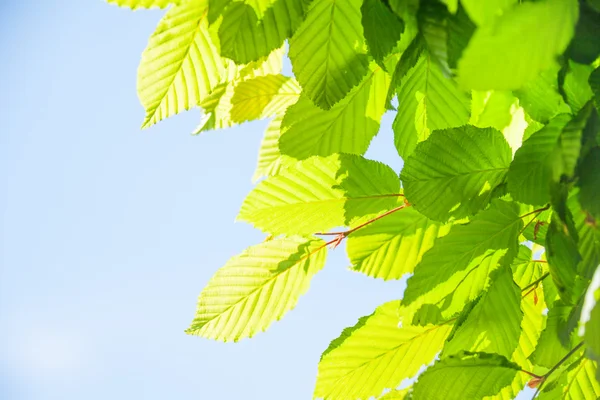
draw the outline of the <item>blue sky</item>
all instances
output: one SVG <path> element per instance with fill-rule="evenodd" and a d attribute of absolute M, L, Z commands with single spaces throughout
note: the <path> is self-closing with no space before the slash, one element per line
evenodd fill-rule
<path fill-rule="evenodd" d="M 0 2 L 0 89 L 0 207 L 2 218 L 0 244 L 0 398 L 13 400 L 130 399 L 310 399 L 320 353 L 346 327 L 384 302 L 400 297 L 404 283 L 375 281 L 346 270 L 348 265 L 343 246 L 332 252 L 325 268 L 296 308 L 267 332 L 233 345 L 187 336 L 183 332 L 193 316 L 197 296 L 212 274 L 232 256 L 265 237 L 249 226 L 233 222 L 244 196 L 249 192 L 259 144 L 266 121 L 194 137 L 189 134 L 199 121 L 199 111 L 191 111 L 144 131 L 139 130 L 144 115 L 135 92 L 136 70 L 140 55 L 162 12 L 157 10 L 130 12 L 96 0 Z M 388 162 L 398 171 L 401 164 L 393 146 L 389 115 L 368 156 Z"/>

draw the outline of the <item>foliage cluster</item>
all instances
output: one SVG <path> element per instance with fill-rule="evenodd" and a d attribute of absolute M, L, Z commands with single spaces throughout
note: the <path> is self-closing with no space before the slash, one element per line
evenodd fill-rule
<path fill-rule="evenodd" d="M 527 385 L 537 388 L 539 399 L 596 399 L 600 394 L 600 268 L 600 59 L 600 2 L 596 0 L 201 0 L 107 0 L 131 8 L 170 7 L 149 40 L 138 73 L 138 94 L 146 112 L 143 128 L 195 106 L 203 111 L 196 133 L 229 127 L 246 121 L 272 118 L 264 135 L 254 179 L 260 181 L 244 200 L 238 218 L 269 234 L 267 239 L 226 262 L 200 294 L 196 316 L 186 333 L 223 341 L 236 341 L 264 330 L 294 307 L 309 286 L 312 277 L 324 267 L 327 251 L 345 240 L 351 269 L 373 278 L 397 280 L 410 273 L 403 298 L 382 305 L 340 334 L 321 355 L 314 397 L 326 399 L 512 399 Z M 363 156 L 379 129 L 383 113 L 394 112 L 394 144 L 405 165 L 399 175 L 388 166 Z M 283 49 L 287 48 L 295 77 L 281 75 Z M 412 385 L 399 389 L 406 379 L 416 376 Z"/>

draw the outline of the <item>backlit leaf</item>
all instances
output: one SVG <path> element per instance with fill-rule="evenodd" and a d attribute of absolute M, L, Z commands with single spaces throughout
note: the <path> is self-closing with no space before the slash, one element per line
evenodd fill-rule
<path fill-rule="evenodd" d="M 347 252 L 352 265 L 352 269 L 372 277 L 385 279 L 400 279 L 404 274 L 412 272 L 421 259 L 422 255 L 433 246 L 435 240 L 449 231 L 450 226 L 444 226 L 431 220 L 419 213 L 412 207 L 407 207 L 389 216 L 383 218 L 357 231 L 348 237 L 347 244 Z"/>
<path fill-rule="evenodd" d="M 232 258 L 213 277 L 199 296 L 198 306 L 194 320 L 185 333 L 223 341 L 236 341 L 263 331 L 275 321 L 280 319 L 285 313 L 294 308 L 300 296 L 307 291 L 312 277 L 323 267 L 326 255 L 326 246 L 322 240 L 309 240 L 301 238 L 282 238 L 265 242 L 249 248 L 238 256 Z"/>
<path fill-rule="evenodd" d="M 348 225 L 356 218 L 390 209 L 395 205 L 399 194 L 399 181 L 394 171 L 384 164 L 353 155 L 334 155 L 329 157 L 313 157 L 299 162 L 277 175 L 260 182 L 246 198 L 241 208 L 238 219 L 252 224 L 257 228 L 269 233 L 308 234 L 325 231 L 334 227 Z"/>
<path fill-rule="evenodd" d="M 206 18 L 207 0 L 201 0 L 197 2 L 187 2 L 170 9 L 160 22 L 149 40 L 148 46 L 144 51 L 138 71 L 137 87 L 140 100 L 146 111 L 143 127 L 148 127 L 166 118 L 196 106 L 219 84 L 226 71 L 226 61 L 220 57 L 218 49 L 211 39 Z"/>
<path fill-rule="evenodd" d="M 430 55 L 424 54 L 402 79 L 398 94 L 398 112 L 393 124 L 395 142 L 399 155 L 405 159 L 413 152 L 417 144 L 427 138 L 433 130 L 462 126 L 469 122 L 470 110 L 470 98 L 469 94 L 458 89 L 455 82 L 445 77 L 439 67 L 432 61 Z"/>
<path fill-rule="evenodd" d="M 576 0 L 549 0 L 541 2 L 524 2 L 508 10 L 493 23 L 480 26 L 475 32 L 458 63 L 458 81 L 461 87 L 478 90 L 512 90 L 519 89 L 528 82 L 536 78 L 540 72 L 550 67 L 554 61 L 567 47 L 573 35 L 578 13 L 578 5 Z"/>
<path fill-rule="evenodd" d="M 496 354 L 464 352 L 438 361 L 421 375 L 414 386 L 413 395 L 413 400 L 451 400 L 478 399 L 498 393 L 503 388 L 509 385 L 521 368 L 516 364 L 511 362 L 504 357 Z"/>
<path fill-rule="evenodd" d="M 361 22 L 361 15 L 360 8 L 363 1 L 357 0 L 313 0 L 310 5 L 305 20 L 290 41 L 289 55 L 295 76 L 303 89 L 303 93 L 321 108 L 328 109 L 345 97 L 353 87 L 357 85 L 368 71 L 368 61 Z"/>
<path fill-rule="evenodd" d="M 459 218 L 475 214 L 489 203 L 494 188 L 503 182 L 511 160 L 511 149 L 502 134 L 493 128 L 477 128 L 470 125 L 458 128 L 436 131 L 424 142 L 419 144 L 412 155 L 405 161 L 405 165 L 401 173 L 401 178 L 407 199 L 416 209 L 433 220 L 445 221 L 453 216 Z"/>
<path fill-rule="evenodd" d="M 387 388 L 396 388 L 404 379 L 414 376 L 422 366 L 431 362 L 439 351 L 451 329 L 451 324 L 412 326 L 408 321 L 404 321 L 403 308 L 399 308 L 399 301 L 393 301 L 384 304 L 376 309 L 374 313 L 360 319 L 356 325 L 345 329 L 339 337 L 333 341 L 323 354 L 320 361 L 314 397 L 325 399 L 368 399 L 372 396 L 378 396 Z"/>

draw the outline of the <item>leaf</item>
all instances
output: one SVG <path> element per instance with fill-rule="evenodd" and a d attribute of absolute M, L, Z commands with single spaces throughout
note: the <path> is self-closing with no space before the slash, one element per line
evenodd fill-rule
<path fill-rule="evenodd" d="M 562 224 L 555 218 L 554 218 L 549 227 L 546 239 L 546 247 L 549 269 L 560 295 L 565 301 L 572 302 L 576 301 L 576 297 L 574 297 L 574 292 L 578 266 L 582 259 L 577 247 L 577 239 L 568 234 Z"/>
<path fill-rule="evenodd" d="M 580 8 L 579 17 L 576 27 L 575 35 L 569 47 L 568 52 L 570 58 L 576 62 L 583 64 L 591 64 L 600 54 L 600 43 L 597 39 L 597 33 L 600 29 L 600 13 L 592 5 L 588 4 L 591 1 L 583 1 L 579 3 Z"/>
<path fill-rule="evenodd" d="M 509 385 L 521 368 L 516 364 L 511 362 L 502 356 L 494 354 L 463 352 L 463 353 L 445 358 L 438 361 L 421 375 L 414 386 L 413 393 L 413 400 L 446 400 L 481 399 L 485 396 L 496 394 L 503 388 Z"/>
<path fill-rule="evenodd" d="M 417 146 L 414 152 L 406 161 L 400 176 L 407 200 L 420 212 L 433 220 L 446 221 L 452 216 L 459 218 L 472 215 L 487 206 L 492 196 L 493 189 L 503 182 L 511 160 L 511 149 L 501 133 L 492 128 L 478 128 L 471 126 L 462 127 L 433 132 L 429 138 Z"/>
<path fill-rule="evenodd" d="M 295 164 L 296 160 L 281 155 L 279 151 L 279 145 L 278 145 L 281 132 L 282 115 L 278 115 L 269 123 L 265 131 L 259 151 L 257 166 L 251 181 L 255 182 L 260 178 L 264 176 L 270 176 L 277 175 L 284 166 Z"/>
<path fill-rule="evenodd" d="M 570 61 L 569 62 L 569 69 L 565 77 L 563 88 L 567 102 L 573 111 L 573 113 L 578 113 L 593 96 L 593 93 L 588 82 L 590 75 L 593 70 L 592 66 L 580 64 Z"/>
<path fill-rule="evenodd" d="M 146 128 L 164 119 L 195 106 L 211 93 L 220 82 L 226 71 L 226 62 L 220 56 L 217 48 L 211 39 L 206 18 L 207 0 L 200 0 L 200 2 L 187 2 L 170 9 L 159 23 L 142 55 L 141 62 L 138 70 L 137 87 L 139 99 L 147 112 L 142 127 Z"/>
<path fill-rule="evenodd" d="M 579 199 L 582 208 L 594 217 L 596 221 L 600 221 L 600 147 L 594 147 L 585 157 L 581 163 L 578 185 L 580 189 L 579 194 Z"/>
<path fill-rule="evenodd" d="M 561 150 L 559 146 L 559 141 L 563 130 L 569 121 L 569 116 L 564 113 L 554 118 L 543 128 L 530 136 L 516 153 L 507 175 L 508 189 L 515 200 L 528 204 L 537 205 L 546 204 L 550 199 L 550 189 L 551 183 L 559 178 L 562 172 L 561 161 Z"/>
<path fill-rule="evenodd" d="M 362 1 L 358 0 L 313 0 L 310 5 L 305 20 L 290 41 L 289 54 L 294 74 L 306 95 L 318 106 L 324 109 L 328 109 L 345 97 L 353 87 L 357 85 L 368 71 L 368 60 L 365 49 L 360 9 Z"/>
<path fill-rule="evenodd" d="M 581 208 L 578 199 L 577 190 L 573 191 L 568 200 L 568 205 L 573 217 L 573 223 L 575 227 L 577 235 L 577 249 L 581 257 L 581 261 L 577 267 L 577 272 L 582 276 L 586 278 L 591 279 L 598 265 L 600 265 L 600 229 L 591 222 L 587 212 Z"/>
<path fill-rule="evenodd" d="M 391 279 L 400 279 L 404 274 L 412 272 L 424 253 L 432 247 L 436 238 L 445 235 L 449 230 L 451 226 L 445 226 L 430 220 L 419 213 L 412 207 L 406 207 L 359 230 L 348 237 L 347 244 L 348 256 L 352 265 L 352 269 L 372 277 L 386 280 Z"/>
<path fill-rule="evenodd" d="M 238 219 L 252 224 L 257 228 L 273 234 L 310 234 L 349 224 L 355 218 L 391 209 L 399 196 L 399 180 L 393 170 L 384 164 L 353 155 L 334 155 L 329 157 L 313 157 L 299 162 L 277 175 L 260 182 L 244 201 Z"/>
<path fill-rule="evenodd" d="M 449 68 L 456 69 L 458 61 L 462 56 L 464 50 L 467 46 L 476 28 L 476 26 L 466 13 L 463 6 L 459 6 L 455 15 L 451 15 L 447 21 L 447 54 Z"/>
<path fill-rule="evenodd" d="M 533 119 L 542 123 L 546 123 L 559 114 L 572 112 L 570 108 L 565 102 L 563 98 L 558 91 L 558 80 L 557 76 L 560 69 L 559 65 L 555 63 L 549 68 L 543 71 L 535 78 L 529 81 L 520 89 L 513 93 L 519 98 L 520 104 Z"/>
<path fill-rule="evenodd" d="M 594 102 L 597 110 L 600 110 L 600 67 L 598 67 L 591 73 L 587 83 L 589 83 L 593 93 L 594 93 Z"/>
<path fill-rule="evenodd" d="M 521 297 L 521 289 L 514 283 L 510 268 L 503 268 L 494 272 L 491 285 L 487 291 L 483 293 L 480 299 L 470 312 L 465 321 L 458 327 L 450 340 L 445 344 L 442 356 L 457 354 L 462 350 L 494 353 L 502 355 L 510 359 L 518 344 L 521 331 L 521 322 L 523 318 L 523 312 L 520 307 Z"/>
<path fill-rule="evenodd" d="M 386 99 L 386 107 L 389 109 L 394 109 L 391 105 L 391 101 L 395 94 L 402 80 L 413 66 L 418 62 L 424 49 L 424 43 L 422 38 L 420 35 L 416 35 L 410 42 L 406 49 L 402 53 L 400 59 L 396 65 L 394 70 Z M 403 35 L 404 38 L 407 35 Z"/>
<path fill-rule="evenodd" d="M 570 400 L 591 399 L 597 399 L 600 395 L 600 385 L 593 376 L 596 369 L 596 362 L 582 357 L 573 363 L 565 370 L 562 373 L 555 384 L 551 388 L 550 384 L 546 386 L 538 398 L 541 400 L 548 400 L 557 398 Z"/>
<path fill-rule="evenodd" d="M 600 361 L 600 288 L 600 264 L 596 269 L 594 273 L 589 286 L 585 294 L 580 319 L 579 330 L 578 334 L 584 338 L 589 355 L 597 361 Z"/>
<path fill-rule="evenodd" d="M 513 116 L 516 99 L 511 92 L 503 91 L 494 91 L 486 92 L 472 91 L 472 110 L 470 124 L 481 128 L 491 127 L 501 131 L 511 123 Z"/>
<path fill-rule="evenodd" d="M 477 297 L 485 286 L 490 272 L 500 266 L 501 261 L 509 263 L 518 251 L 517 239 L 522 223 L 517 204 L 496 200 L 488 209 L 479 213 L 467 224 L 453 226 L 447 235 L 437 240 L 432 248 L 423 255 L 421 262 L 417 265 L 413 276 L 408 279 L 404 295 L 403 304 L 407 305 L 417 301 L 434 304 L 453 292 L 457 301 L 463 304 Z M 465 293 L 456 288 L 466 283 Z"/>
<path fill-rule="evenodd" d="M 397 390 L 392 390 L 381 397 L 379 397 L 379 400 L 402 400 L 409 399 L 409 388 L 405 388 L 407 389 Z"/>
<path fill-rule="evenodd" d="M 431 56 L 423 55 L 416 64 L 402 79 L 398 93 L 398 112 L 393 124 L 395 144 L 399 154 L 405 159 L 412 153 L 418 143 L 426 139 L 433 130 L 457 127 L 465 124 L 469 121 L 470 109 L 470 98 L 469 94 L 459 90 L 454 81 L 445 77 L 437 65 L 431 61 Z"/>
<path fill-rule="evenodd" d="M 198 134 L 205 131 L 217 129 L 223 129 L 237 125 L 232 116 L 232 99 L 238 85 L 245 81 L 273 75 L 277 75 L 281 72 L 282 66 L 283 49 L 277 49 L 268 56 L 257 61 L 241 66 L 233 66 L 231 63 L 227 74 L 227 81 L 220 84 L 199 104 L 204 112 L 199 125 L 192 134 Z M 294 83 L 289 81 L 285 88 L 289 88 L 293 87 Z M 243 111 L 238 105 L 238 113 L 243 117 Z M 275 106 L 279 103 L 272 101 L 271 105 Z M 254 114 L 258 119 L 263 116 Z M 275 107 L 271 107 L 269 111 L 273 111 Z"/>
<path fill-rule="evenodd" d="M 531 356 L 532 361 L 536 364 L 544 367 L 551 368 L 559 362 L 568 352 L 572 346 L 565 346 L 560 339 L 559 335 L 566 325 L 572 306 L 566 305 L 562 300 L 558 300 L 551 306 L 549 306 L 549 310 L 545 328 L 542 332 L 535 350 Z"/>
<path fill-rule="evenodd" d="M 260 59 L 283 45 L 284 41 L 294 33 L 304 19 L 305 7 L 303 0 L 238 0 L 230 1 L 222 13 L 222 20 L 219 26 L 218 35 L 221 45 L 221 55 L 231 59 L 237 64 L 244 64 Z"/>
<path fill-rule="evenodd" d="M 461 87 L 478 90 L 516 90 L 537 77 L 540 72 L 550 67 L 554 61 L 567 47 L 574 33 L 574 29 L 578 14 L 578 6 L 576 0 L 550 0 L 536 3 L 527 2 L 514 7 L 495 19 L 494 23 L 481 26 L 474 33 L 458 64 L 458 81 Z"/>
<path fill-rule="evenodd" d="M 281 114 L 291 105 L 297 101 L 300 94 L 300 88 L 294 79 L 280 75 L 266 75 L 243 81 L 238 84 L 235 88 L 234 94 L 231 100 L 232 107 L 231 112 L 231 119 L 235 122 L 240 123 L 246 121 L 266 118 Z"/>
<path fill-rule="evenodd" d="M 404 30 L 404 23 L 390 8 L 383 0 L 364 0 L 361 9 L 362 19 L 361 19 L 365 37 L 370 53 L 377 62 L 381 63 L 387 55 L 391 53 L 399 40 Z"/>
<path fill-rule="evenodd" d="M 121 7 L 126 7 L 135 10 L 140 8 L 144 8 L 148 9 L 153 8 L 165 8 L 170 5 L 175 4 L 179 4 L 181 0 L 105 0 L 110 4 L 114 4 Z"/>
<path fill-rule="evenodd" d="M 582 358 L 579 363 L 572 366 L 567 373 L 566 382 L 566 386 L 563 387 L 564 399 L 571 400 L 594 398 L 600 397 L 600 385 L 594 377 L 597 365 L 594 361 Z"/>
<path fill-rule="evenodd" d="M 322 240 L 309 240 L 301 238 L 279 238 L 250 247 L 240 255 L 232 258 L 213 277 L 200 295 L 195 318 L 185 333 L 223 341 L 236 340 L 248 337 L 265 330 L 273 322 L 278 320 L 286 313 L 294 308 L 300 296 L 307 291 L 312 277 L 324 266 L 326 255 L 326 246 Z"/>
<path fill-rule="evenodd" d="M 535 302 L 532 295 L 524 295 L 521 301 L 521 308 L 523 311 L 523 319 L 521 323 L 521 332 L 518 346 L 510 359 L 514 362 L 521 366 L 523 370 L 532 371 L 536 367 L 527 359 L 534 350 L 540 335 L 545 317 L 542 314 L 545 307 L 543 299 L 543 293 L 540 292 L 541 301 Z M 498 395 L 488 398 L 492 398 L 498 400 L 511 400 L 517 397 L 524 387 L 532 379 L 529 375 L 522 373 L 515 376 L 510 386 L 503 388 Z"/>
<path fill-rule="evenodd" d="M 516 0 L 487 0 L 485 3 L 477 0 L 461 0 L 461 4 L 469 16 L 471 20 L 479 26 L 492 24 L 496 18 L 509 11 L 512 7 L 519 2 Z"/>
<path fill-rule="evenodd" d="M 373 64 L 372 69 L 360 85 L 351 90 L 348 96 L 328 110 L 324 110 L 315 105 L 305 95 L 301 95 L 299 101 L 288 109 L 283 120 L 283 131 L 280 141 L 280 149 L 283 154 L 299 159 L 304 159 L 314 155 L 327 156 L 336 153 L 364 154 L 368 148 L 371 141 L 378 131 L 381 118 L 385 111 L 385 98 L 390 80 L 387 74 L 379 67 Z"/>
<path fill-rule="evenodd" d="M 532 251 L 526 245 L 520 245 L 517 256 L 515 258 L 511 266 L 513 273 L 513 279 L 522 290 L 539 279 L 545 273 L 541 263 L 532 261 Z"/>
<path fill-rule="evenodd" d="M 323 354 L 319 365 L 314 397 L 326 399 L 367 399 L 381 394 L 384 389 L 397 387 L 403 380 L 416 374 L 422 366 L 431 362 L 440 350 L 451 328 L 451 324 L 412 326 L 403 320 L 403 309 L 399 307 L 399 301 L 392 301 L 379 306 L 372 315 L 361 318 L 355 326 L 345 329 L 339 337 L 333 341 Z"/>

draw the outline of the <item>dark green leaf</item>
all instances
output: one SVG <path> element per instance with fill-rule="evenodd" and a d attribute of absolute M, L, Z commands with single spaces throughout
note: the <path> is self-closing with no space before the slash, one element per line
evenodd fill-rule
<path fill-rule="evenodd" d="M 404 24 L 400 17 L 391 10 L 384 0 L 365 0 L 361 6 L 362 20 L 362 24 L 364 31 L 364 35 L 371 54 L 376 61 L 381 64 L 386 56 L 393 50 L 399 40 L 404 30 Z"/>
<path fill-rule="evenodd" d="M 413 395 L 413 400 L 478 400 L 498 393 L 503 388 L 509 385 L 521 369 L 518 365 L 499 355 L 495 354 L 464 352 L 460 354 L 439 360 L 422 374 L 414 386 Z"/>
<path fill-rule="evenodd" d="M 493 128 L 477 128 L 470 125 L 457 128 L 434 131 L 427 140 L 418 144 L 413 154 L 406 160 L 401 175 L 406 197 L 416 209 L 433 220 L 445 221 L 452 217 L 459 218 L 475 214 L 489 203 L 493 189 L 503 181 L 509 166 L 511 157 L 511 150 L 503 135 Z M 437 197 L 432 193 L 438 193 Z"/>

